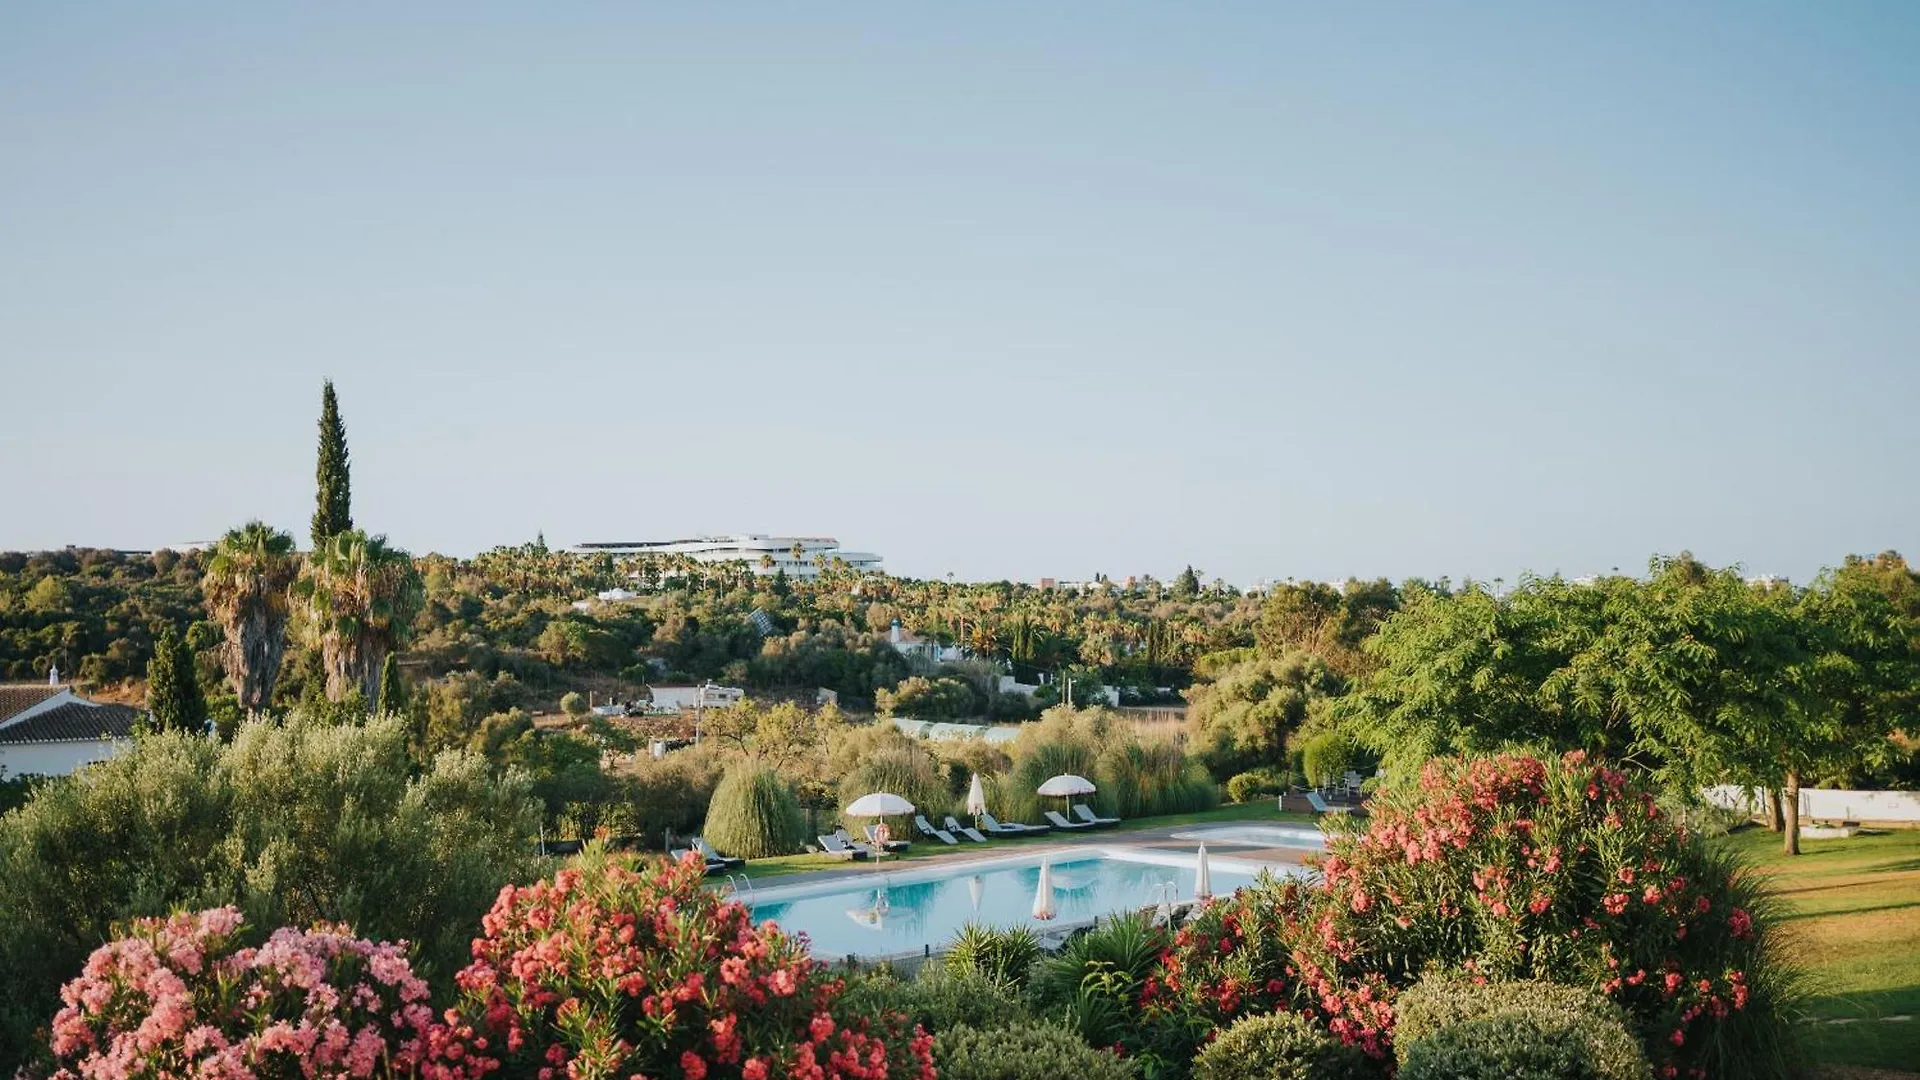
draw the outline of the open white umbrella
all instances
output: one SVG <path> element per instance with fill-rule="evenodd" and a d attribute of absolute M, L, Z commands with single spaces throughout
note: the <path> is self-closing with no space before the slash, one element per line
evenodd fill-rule
<path fill-rule="evenodd" d="M 1056 916 L 1054 901 L 1050 865 L 1050 861 L 1043 861 L 1032 912 L 1033 919 L 1050 920 Z"/>
<path fill-rule="evenodd" d="M 1044 796 L 1056 796 L 1067 797 L 1093 793 L 1096 789 L 1095 784 L 1083 777 L 1072 774 L 1064 774 L 1052 777 L 1037 788 L 1037 794 Z"/>
<path fill-rule="evenodd" d="M 915 806 L 905 798 L 895 794 L 886 792 L 874 792 L 860 797 L 844 809 L 843 814 L 856 817 L 879 817 L 912 814 L 915 810 Z"/>
<path fill-rule="evenodd" d="M 1210 879 L 1210 872 L 1206 848 L 1204 842 L 1199 845 L 1196 863 L 1195 897 L 1199 899 L 1206 899 L 1213 896 Z"/>
<path fill-rule="evenodd" d="M 965 807 L 967 813 L 977 818 L 986 813 L 987 809 L 982 781 L 978 773 L 973 773 Z"/>

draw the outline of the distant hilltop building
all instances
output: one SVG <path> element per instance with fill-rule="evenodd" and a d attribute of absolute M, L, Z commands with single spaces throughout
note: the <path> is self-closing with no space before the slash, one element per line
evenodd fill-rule
<path fill-rule="evenodd" d="M 744 562 L 756 575 L 772 577 L 783 572 L 791 579 L 814 579 L 820 574 L 822 565 L 831 566 L 837 561 L 853 571 L 881 570 L 883 558 L 875 553 L 844 551 L 833 537 L 781 537 L 753 534 L 705 537 L 660 542 L 630 541 L 581 543 L 574 549 L 581 552 L 665 557 L 685 556 L 702 563 Z"/>

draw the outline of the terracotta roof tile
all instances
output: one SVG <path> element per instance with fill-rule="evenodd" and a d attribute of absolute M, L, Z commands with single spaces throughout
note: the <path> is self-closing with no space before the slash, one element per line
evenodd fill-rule
<path fill-rule="evenodd" d="M 0 723 L 65 691 L 69 687 L 42 683 L 0 683 Z"/>

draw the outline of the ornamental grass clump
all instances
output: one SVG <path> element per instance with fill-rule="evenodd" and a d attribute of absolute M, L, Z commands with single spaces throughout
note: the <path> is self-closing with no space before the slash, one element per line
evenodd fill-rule
<path fill-rule="evenodd" d="M 57 1080 L 186 1080 L 345 1080 L 416 1073 L 447 1080 L 476 1076 L 488 1066 L 482 1042 L 450 1059 L 441 1052 L 454 1032 L 438 1023 L 427 1001 L 429 992 L 399 945 L 365 941 L 336 926 L 277 930 L 259 948 L 241 946 L 244 919 L 236 908 L 224 907 L 162 919 L 137 919 L 125 935 L 95 949 L 81 974 L 60 991 L 64 1006 L 53 1019 L 51 1044 Z"/>
<path fill-rule="evenodd" d="M 839 1002 L 844 984 L 808 957 L 804 939 L 787 934 L 770 921 L 756 926 L 746 908 L 702 887 L 705 866 L 695 855 L 674 863 L 590 855 L 578 865 L 528 887 L 503 889 L 473 948 L 474 961 L 455 978 L 462 994 L 460 1012 L 502 1060 L 504 1076 L 546 1080 L 610 1080 L 616 1078 L 803 1078 L 807 1080 L 933 1077 L 930 1035 L 908 1028 L 897 1011 L 865 1016 Z"/>
<path fill-rule="evenodd" d="M 1651 795 L 1617 770 L 1575 752 L 1554 760 L 1519 754 L 1431 761 L 1416 785 L 1384 792 L 1371 802 L 1371 819 L 1330 836 L 1309 934 L 1300 935 L 1295 960 L 1305 990 L 1337 1035 L 1364 1037 L 1373 1020 L 1353 1012 L 1359 999 L 1406 986 L 1430 968 L 1481 978 L 1530 978 L 1594 988 L 1620 1008 L 1660 1076 L 1785 1076 L 1792 1071 L 1786 1010 L 1792 982 L 1767 941 L 1764 894 L 1751 876 L 1669 818 Z"/>
<path fill-rule="evenodd" d="M 714 847 L 735 856 L 748 859 L 798 853 L 806 842 L 805 819 L 791 789 L 777 773 L 769 769 L 743 765 L 727 772 L 714 792 L 703 829 L 705 839 Z"/>

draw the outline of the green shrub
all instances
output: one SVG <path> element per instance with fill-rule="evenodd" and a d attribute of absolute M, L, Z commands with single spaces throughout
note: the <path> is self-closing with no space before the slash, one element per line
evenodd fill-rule
<path fill-rule="evenodd" d="M 937 1034 L 934 1046 L 935 1063 L 941 1080 L 1135 1080 L 1140 1075 L 1135 1064 L 1105 1051 L 1091 1048 L 1067 1028 L 1045 1023 L 1025 1023 L 989 1031 L 962 1025 Z"/>
<path fill-rule="evenodd" d="M 1327 732 L 1311 738 L 1303 747 L 1303 765 L 1308 781 L 1315 786 L 1329 786 L 1342 780 L 1346 772 L 1354 769 L 1359 761 L 1357 748 L 1347 737 L 1336 732 Z"/>
<path fill-rule="evenodd" d="M 1006 984 L 1024 987 L 1041 952 L 1038 936 L 1029 927 L 997 928 L 968 922 L 958 933 L 948 947 L 944 962 L 949 971 L 976 973 Z"/>
<path fill-rule="evenodd" d="M 1521 1018 L 1548 1033 L 1554 1042 L 1572 1047 L 1586 1074 L 1602 1080 L 1647 1080 L 1651 1072 L 1645 1055 L 1626 1027 L 1626 1018 L 1616 1004 L 1585 988 L 1534 980 L 1501 980 L 1479 983 L 1466 978 L 1430 975 L 1401 995 L 1396 1005 L 1395 1050 L 1404 1067 L 1417 1047 L 1442 1032 L 1486 1020 Z M 1488 1046 L 1501 1044 L 1506 1035 L 1492 1034 L 1485 1040 Z"/>
<path fill-rule="evenodd" d="M 1341 1043 L 1308 1017 L 1293 1012 L 1276 1012 L 1244 1017 L 1223 1031 L 1196 1056 L 1193 1065 L 1194 1080 L 1367 1080 L 1384 1072 L 1358 1049 Z"/>
<path fill-rule="evenodd" d="M 759 858 L 800 852 L 805 842 L 805 824 L 801 810 L 787 784 L 773 771 L 746 764 L 728 771 L 714 792 L 703 828 L 704 838 L 718 850 L 743 858 Z"/>
<path fill-rule="evenodd" d="M 965 1026 L 991 1030 L 1031 1020 L 1028 1009 L 1011 986 L 970 969 L 954 970 L 930 963 L 912 980 L 900 980 L 888 969 L 878 969 L 851 980 L 840 1002 L 847 1008 L 862 1015 L 880 1017 L 892 1011 L 906 1015 L 908 1028 L 916 1023 L 930 1033 Z"/>
<path fill-rule="evenodd" d="M 1566 1030 L 1524 1014 L 1509 1014 L 1461 1022 L 1442 1028 L 1408 1047 L 1397 1075 L 1402 1080 L 1603 1080 L 1580 1041 L 1566 1037 Z"/>
<path fill-rule="evenodd" d="M 1236 774 L 1227 781 L 1226 792 L 1229 801 L 1235 803 L 1247 803 L 1259 798 L 1280 794 L 1287 788 L 1286 779 L 1278 770 L 1263 768 Z"/>

